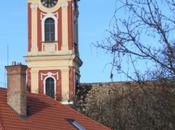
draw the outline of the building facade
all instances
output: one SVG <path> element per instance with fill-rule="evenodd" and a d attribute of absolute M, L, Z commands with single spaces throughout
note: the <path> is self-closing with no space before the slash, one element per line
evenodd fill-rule
<path fill-rule="evenodd" d="M 78 0 L 28 0 L 28 49 L 27 56 L 24 56 L 28 66 L 28 71 L 27 76 L 29 92 L 34 93 L 44 94 L 54 98 L 61 101 L 65 103 L 69 101 L 74 97 L 76 86 L 79 82 L 80 77 L 80 73 L 79 69 L 82 64 L 80 57 L 79 59 L 78 40 L 78 14 L 79 16 L 78 7 Z"/>

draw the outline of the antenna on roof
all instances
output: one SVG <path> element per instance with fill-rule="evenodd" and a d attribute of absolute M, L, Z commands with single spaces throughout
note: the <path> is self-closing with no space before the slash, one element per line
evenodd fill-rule
<path fill-rule="evenodd" d="M 7 43 L 7 65 L 9 65 L 9 45 Z"/>

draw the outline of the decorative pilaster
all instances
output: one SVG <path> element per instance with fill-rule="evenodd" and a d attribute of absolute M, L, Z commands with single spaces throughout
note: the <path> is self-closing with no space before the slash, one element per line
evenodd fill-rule
<path fill-rule="evenodd" d="M 31 34 L 31 45 L 32 43 L 31 48 L 32 53 L 36 53 L 38 50 L 37 41 L 38 43 L 37 39 L 38 40 L 37 34 L 38 30 L 38 24 L 37 26 L 38 22 L 37 23 L 38 12 L 37 14 L 38 10 L 37 11 L 38 7 L 38 4 L 34 3 L 32 3 L 30 4 L 31 10 L 31 31 L 32 29 Z"/>

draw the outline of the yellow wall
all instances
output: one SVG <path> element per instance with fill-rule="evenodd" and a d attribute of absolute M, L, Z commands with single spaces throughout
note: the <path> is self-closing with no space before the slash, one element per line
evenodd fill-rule
<path fill-rule="evenodd" d="M 38 8 L 45 12 L 51 13 L 57 10 L 61 7 L 62 9 L 62 46 L 61 50 L 64 51 L 68 51 L 68 14 L 67 16 L 68 1 L 72 1 L 70 0 L 58 0 L 58 1 L 57 5 L 52 8 L 47 8 L 42 5 L 40 1 L 41 0 L 29 0 L 28 3 L 31 3 L 32 13 L 31 12 L 32 18 L 31 17 L 32 21 L 32 40 L 30 41 L 32 41 L 31 45 L 32 43 L 32 48 L 31 52 L 28 53 L 28 55 L 36 55 L 41 53 L 37 51 L 37 21 L 38 23 L 37 18 L 37 8 Z"/>

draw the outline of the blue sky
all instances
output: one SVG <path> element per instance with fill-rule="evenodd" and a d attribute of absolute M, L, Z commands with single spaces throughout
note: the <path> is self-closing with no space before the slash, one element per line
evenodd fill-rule
<path fill-rule="evenodd" d="M 106 35 L 107 34 L 106 29 L 108 29 L 114 12 L 115 6 L 115 0 L 108 0 L 110 1 L 102 0 L 81 0 L 79 4 L 80 13 L 79 22 L 79 36 L 80 50 L 80 54 L 84 64 L 81 68 L 81 76 L 82 74 L 81 81 L 84 82 L 109 82 L 110 80 L 109 75 L 110 77 L 110 71 L 111 67 L 109 63 L 111 62 L 111 57 L 107 55 L 101 50 L 94 47 L 93 44 L 97 41 L 102 41 Z"/>
<path fill-rule="evenodd" d="M 83 62 L 83 66 L 81 68 L 81 82 L 106 82 L 110 81 L 109 75 L 111 66 L 110 65 L 111 57 L 95 47 L 91 44 L 94 42 L 103 40 L 107 33 L 106 31 L 109 27 L 110 22 L 112 18 L 115 7 L 115 0 L 108 0 L 110 1 L 102 0 L 81 0 L 79 3 L 79 9 L 80 13 L 79 20 L 79 32 L 80 56 Z M 27 49 L 27 0 L 15 0 L 11 1 L 1 1 L 0 8 L 0 18 L 1 16 L 0 27 L 1 31 L 0 32 L 0 86 L 5 86 L 6 80 L 6 74 L 4 66 L 13 61 L 21 62 L 25 64 L 23 57 L 26 55 Z M 120 77 L 117 77 L 116 80 L 121 80 Z M 9 56 L 6 55 L 9 49 Z"/>

